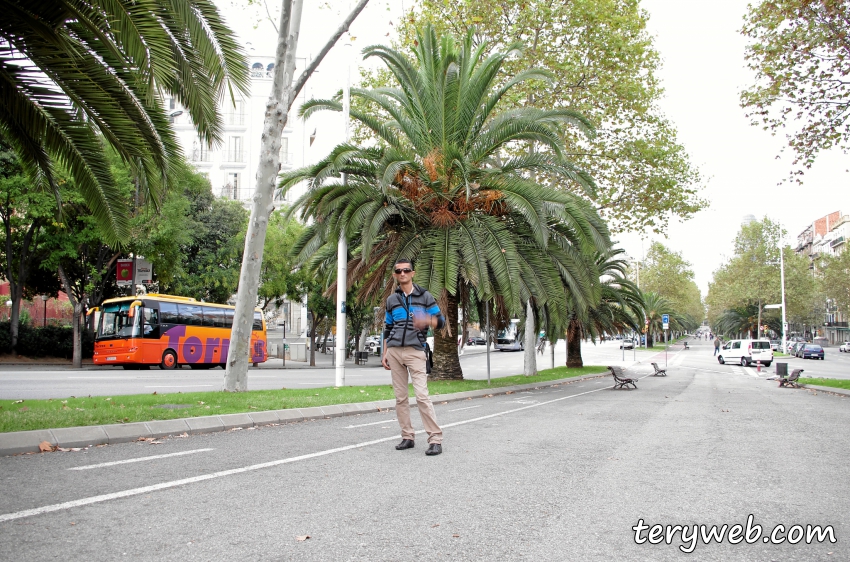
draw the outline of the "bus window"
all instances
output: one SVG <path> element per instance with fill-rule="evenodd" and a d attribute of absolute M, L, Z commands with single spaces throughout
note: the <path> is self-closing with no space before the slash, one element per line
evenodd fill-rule
<path fill-rule="evenodd" d="M 159 302 L 160 320 L 162 324 L 179 324 L 178 309 L 176 303 L 163 302 Z"/>
<path fill-rule="evenodd" d="M 233 321 L 234 317 L 234 310 L 232 309 L 224 309 L 225 315 L 225 320 L 224 327 L 227 328 L 232 328 Z"/>
<path fill-rule="evenodd" d="M 211 327 L 215 327 L 215 319 L 217 315 L 217 311 L 215 308 L 204 306 L 202 309 L 203 316 L 202 323 L 203 326 Z"/>
<path fill-rule="evenodd" d="M 103 307 L 97 338 L 130 335 L 132 334 L 133 318 L 129 318 L 129 302 L 106 305 Z"/>
<path fill-rule="evenodd" d="M 254 318 L 252 328 L 253 331 L 262 331 L 263 327 L 262 322 L 262 313 L 258 311 L 254 311 Z"/>
<path fill-rule="evenodd" d="M 143 335 L 146 335 L 158 328 L 159 322 L 159 312 L 156 308 L 142 307 L 143 329 Z"/>
<path fill-rule="evenodd" d="M 203 318 L 202 307 L 198 305 L 180 304 L 178 306 L 180 324 L 198 326 L 202 325 Z"/>

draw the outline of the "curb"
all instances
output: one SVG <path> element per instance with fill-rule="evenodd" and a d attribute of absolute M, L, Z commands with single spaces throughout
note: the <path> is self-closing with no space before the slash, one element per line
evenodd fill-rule
<path fill-rule="evenodd" d="M 269 425 L 363 414 L 395 409 L 395 400 L 344 404 L 296 409 L 289 409 L 163 420 L 94 426 L 87 426 L 0 433 L 0 457 L 40 451 L 40 444 L 46 441 L 55 448 L 81 448 L 91 446 L 131 442 L 144 438 L 157 438 L 186 434 L 190 435 L 225 431 L 236 428 L 248 428 Z M 506 394 L 519 391 L 550 387 L 572 382 L 608 376 L 607 372 L 536 383 L 431 396 L 433 403 L 445 403 Z M 411 406 L 417 402 L 413 398 L 409 401 Z"/>
<path fill-rule="evenodd" d="M 830 393 L 842 396 L 850 396 L 850 390 L 843 389 L 834 387 L 829 387 L 817 385 L 812 385 L 800 384 L 800 387 L 816 391 Z"/>

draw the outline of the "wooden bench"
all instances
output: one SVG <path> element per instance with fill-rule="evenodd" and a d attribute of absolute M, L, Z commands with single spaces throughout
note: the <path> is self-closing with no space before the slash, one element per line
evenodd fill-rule
<path fill-rule="evenodd" d="M 801 388 L 797 381 L 800 375 L 804 370 L 802 369 L 794 369 L 791 374 L 787 377 L 779 379 L 779 387 L 784 387 Z"/>
<path fill-rule="evenodd" d="M 621 368 L 616 366 L 608 366 L 608 368 L 614 378 L 615 384 L 613 389 L 618 389 L 627 388 L 629 384 L 636 389 L 636 379 L 631 378 L 626 376 Z"/>
<path fill-rule="evenodd" d="M 654 370 L 653 376 L 667 376 L 666 369 L 660 369 L 658 365 L 658 364 L 654 362 L 650 364 L 653 366 Z"/>

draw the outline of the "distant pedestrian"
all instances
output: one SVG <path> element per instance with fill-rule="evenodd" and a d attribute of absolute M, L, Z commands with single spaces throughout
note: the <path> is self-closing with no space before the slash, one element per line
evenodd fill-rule
<path fill-rule="evenodd" d="M 718 353 L 720 348 L 721 342 L 719 338 L 720 337 L 715 337 L 714 344 L 714 355 L 716 356 Z"/>
<path fill-rule="evenodd" d="M 412 380 L 420 416 L 428 436 L 429 447 L 425 454 L 431 456 L 441 454 L 442 431 L 436 420 L 434 408 L 428 393 L 427 382 L 425 342 L 428 328 L 439 329 L 445 326 L 445 320 L 433 296 L 427 291 L 412 283 L 415 273 L 413 264 L 408 258 L 397 259 L 394 268 L 394 278 L 399 286 L 387 300 L 382 363 L 385 369 L 391 370 L 392 383 L 396 399 L 396 416 L 401 429 L 402 440 L 396 447 L 397 451 L 413 448 L 415 435 L 410 417 L 408 377 Z"/>

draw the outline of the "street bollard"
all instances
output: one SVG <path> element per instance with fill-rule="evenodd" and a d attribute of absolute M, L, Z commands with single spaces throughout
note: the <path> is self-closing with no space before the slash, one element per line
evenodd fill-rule
<path fill-rule="evenodd" d="M 761 371 L 761 362 L 759 359 L 757 362 L 757 372 L 760 373 Z"/>

